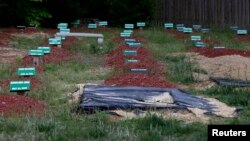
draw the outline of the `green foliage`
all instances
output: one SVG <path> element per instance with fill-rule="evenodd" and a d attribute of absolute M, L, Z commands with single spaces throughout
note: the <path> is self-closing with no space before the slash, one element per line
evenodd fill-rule
<path fill-rule="evenodd" d="M 33 8 L 32 7 L 27 15 L 26 19 L 26 23 L 32 24 L 38 26 L 42 25 L 41 24 L 41 21 L 45 19 L 52 18 L 52 15 L 45 9 Z"/>

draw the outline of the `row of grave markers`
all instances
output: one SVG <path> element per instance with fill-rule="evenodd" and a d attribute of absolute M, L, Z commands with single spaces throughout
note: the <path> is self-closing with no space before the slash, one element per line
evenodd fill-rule
<path fill-rule="evenodd" d="M 133 33 L 134 25 L 135 24 L 126 24 L 125 23 L 123 32 L 120 33 L 120 36 L 124 38 L 124 44 L 125 44 L 132 48 L 130 49 L 128 49 L 123 51 L 123 55 L 126 56 L 136 55 L 138 54 L 137 50 L 133 49 L 135 47 L 140 47 L 142 46 L 140 42 L 134 39 L 130 38 Z M 129 70 L 133 73 L 148 73 L 148 69 L 146 68 L 132 68 Z M 142 60 L 134 59 L 124 59 L 125 63 L 140 63 L 141 61 Z M 142 27 L 142 28 L 146 26 L 146 24 L 144 23 L 138 26 L 141 27 Z"/>
<path fill-rule="evenodd" d="M 36 48 L 38 49 L 32 49 L 28 51 L 28 55 L 32 57 L 33 59 L 33 65 L 36 66 L 40 65 L 41 64 L 43 59 L 42 58 L 44 55 L 52 53 L 51 52 L 51 47 L 49 46 L 40 46 Z M 30 91 L 31 87 L 31 85 L 30 81 L 11 81 L 10 84 L 10 92 L 15 92 L 23 94 L 26 91 Z M 27 68 L 18 68 L 17 73 L 19 77 L 32 77 L 36 75 L 37 75 L 36 68 L 34 67 L 29 67 Z M 59 37 L 55 36 L 54 38 L 49 38 L 48 43 L 49 41 L 49 45 L 56 45 L 60 47 L 61 47 L 62 41 L 63 39 L 64 41 L 65 37 Z M 66 23 L 59 23 L 57 27 L 61 33 L 69 33 L 70 31 L 70 29 L 68 29 L 68 24 Z"/>

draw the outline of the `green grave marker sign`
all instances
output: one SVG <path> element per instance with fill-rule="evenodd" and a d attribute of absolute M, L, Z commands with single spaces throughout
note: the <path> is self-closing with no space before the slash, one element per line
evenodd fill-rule
<path fill-rule="evenodd" d="M 200 25 L 194 25 L 192 26 L 194 30 L 200 30 L 202 26 Z"/>
<path fill-rule="evenodd" d="M 130 37 L 131 35 L 131 33 L 125 33 L 124 32 L 120 33 L 120 36 L 123 37 Z"/>
<path fill-rule="evenodd" d="M 191 36 L 191 40 L 194 41 L 200 41 L 201 40 L 201 36 Z"/>
<path fill-rule="evenodd" d="M 125 59 L 125 62 L 128 63 L 139 63 L 140 61 L 141 60 L 133 59 Z"/>
<path fill-rule="evenodd" d="M 59 23 L 57 26 L 58 29 L 61 29 L 68 28 L 68 23 Z"/>
<path fill-rule="evenodd" d="M 238 30 L 238 26 L 230 26 L 230 29 L 234 31 L 237 31 Z"/>
<path fill-rule="evenodd" d="M 125 24 L 125 29 L 134 29 L 134 24 Z"/>
<path fill-rule="evenodd" d="M 207 28 L 202 28 L 201 31 L 203 33 L 208 33 L 210 30 Z"/>
<path fill-rule="evenodd" d="M 57 37 L 53 38 L 49 38 L 49 44 L 52 45 L 61 45 L 62 44 L 61 39 L 61 37 Z"/>
<path fill-rule="evenodd" d="M 244 30 L 240 29 L 242 30 L 237 30 L 237 34 L 240 35 L 247 35 L 248 31 L 246 30 Z"/>
<path fill-rule="evenodd" d="M 130 72 L 135 73 L 144 73 L 144 74 L 148 73 L 148 69 L 144 69 L 140 68 L 141 69 L 134 68 L 130 70 L 132 71 Z"/>
<path fill-rule="evenodd" d="M 165 23 L 164 26 L 166 29 L 173 29 L 174 28 L 174 24 L 172 23 Z"/>
<path fill-rule="evenodd" d="M 45 53 L 41 50 L 29 50 L 28 54 L 31 56 L 43 56 L 44 54 Z"/>
<path fill-rule="evenodd" d="M 136 26 L 137 24 L 137 27 L 145 27 L 146 25 L 146 23 L 144 22 L 137 22 Z"/>
<path fill-rule="evenodd" d="M 192 33 L 192 28 L 184 27 L 183 30 L 184 33 Z"/>
<path fill-rule="evenodd" d="M 141 43 L 137 42 L 131 42 L 127 43 L 130 47 L 141 47 Z"/>
<path fill-rule="evenodd" d="M 36 69 L 34 68 L 18 68 L 18 72 L 17 70 L 18 76 L 35 76 L 36 74 Z"/>
<path fill-rule="evenodd" d="M 124 42 L 125 44 L 130 43 L 136 42 L 136 40 L 134 39 L 125 39 Z"/>
<path fill-rule="evenodd" d="M 99 26 L 108 26 L 108 22 L 106 21 L 100 21 L 99 24 Z"/>
<path fill-rule="evenodd" d="M 195 47 L 205 47 L 207 45 L 203 42 L 198 41 L 200 42 L 195 42 Z"/>
<path fill-rule="evenodd" d="M 76 20 L 71 23 L 73 25 L 80 25 L 80 20 Z"/>
<path fill-rule="evenodd" d="M 51 48 L 49 47 L 44 47 L 40 46 L 36 49 L 41 50 L 45 53 L 43 54 L 47 54 L 51 53 Z"/>
<path fill-rule="evenodd" d="M 125 55 L 137 55 L 137 51 L 135 50 L 124 50 L 123 53 Z"/>
<path fill-rule="evenodd" d="M 97 28 L 97 24 L 88 24 L 88 28 L 91 29 L 96 29 Z"/>
<path fill-rule="evenodd" d="M 30 81 L 11 81 L 10 84 L 10 92 L 27 91 L 31 90 L 30 89 Z"/>
<path fill-rule="evenodd" d="M 125 30 L 122 32 L 127 33 L 128 33 L 132 34 L 133 32 L 133 30 Z"/>

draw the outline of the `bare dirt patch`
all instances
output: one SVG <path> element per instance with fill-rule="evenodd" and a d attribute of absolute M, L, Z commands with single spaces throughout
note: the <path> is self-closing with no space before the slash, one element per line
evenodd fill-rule
<path fill-rule="evenodd" d="M 210 58 L 193 53 L 188 53 L 187 55 L 191 58 L 197 62 L 198 66 L 199 66 L 207 72 L 209 77 L 204 77 L 204 75 L 199 75 L 204 78 L 205 78 L 204 81 L 210 77 L 216 77 L 231 78 L 245 80 L 250 80 L 250 58 L 245 57 L 238 55 L 230 55 L 212 58 Z M 199 77 L 198 74 L 197 77 Z"/>
<path fill-rule="evenodd" d="M 8 47 L 4 48 L 6 47 L 1 47 L 0 50 L 0 64 L 6 64 L 15 63 L 17 58 L 23 58 L 27 53 L 27 51 L 18 49 L 10 48 Z"/>

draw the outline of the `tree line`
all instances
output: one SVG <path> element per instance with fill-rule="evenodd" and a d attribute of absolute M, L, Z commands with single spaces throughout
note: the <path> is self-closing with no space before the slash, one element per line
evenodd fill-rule
<path fill-rule="evenodd" d="M 12 26 L 33 24 L 46 27 L 53 26 L 60 22 L 67 22 L 69 23 L 77 19 L 95 19 L 106 20 L 113 25 L 117 25 L 121 23 L 130 22 L 134 22 L 142 20 L 148 22 L 153 19 L 154 11 L 154 7 L 155 3 L 154 0 L 137 0 L 139 1 L 131 0 L 121 0 L 123 1 L 115 0 L 0 0 L 0 26 Z"/>

